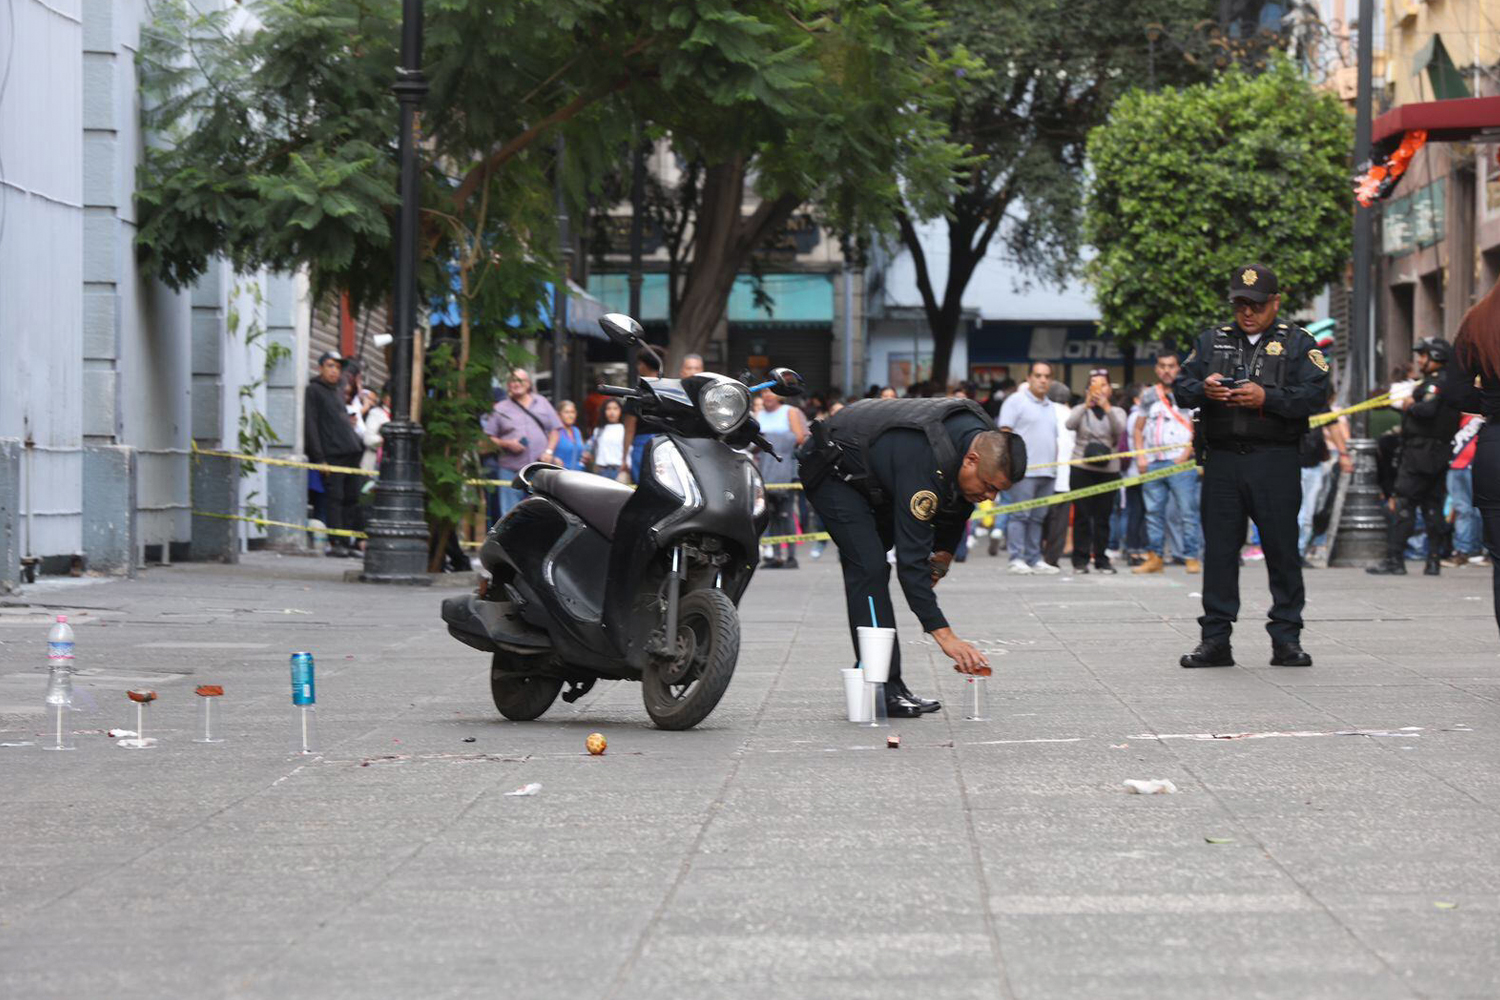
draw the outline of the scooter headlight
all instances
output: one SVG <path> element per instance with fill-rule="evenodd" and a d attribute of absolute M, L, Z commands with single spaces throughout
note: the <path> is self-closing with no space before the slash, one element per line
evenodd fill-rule
<path fill-rule="evenodd" d="M 715 432 L 722 435 L 734 429 L 745 417 L 749 409 L 749 392 L 744 386 L 736 382 L 718 382 L 703 389 L 699 397 L 699 407 L 706 421 Z"/>
<path fill-rule="evenodd" d="M 750 465 L 750 476 L 752 488 L 752 517 L 758 519 L 765 513 L 767 505 L 766 491 L 763 478 L 754 465 Z"/>
<path fill-rule="evenodd" d="M 676 445 L 669 438 L 657 437 L 652 443 L 651 458 L 654 477 L 658 483 L 677 495 L 689 506 L 698 507 L 702 505 L 702 494 L 698 483 Z"/>

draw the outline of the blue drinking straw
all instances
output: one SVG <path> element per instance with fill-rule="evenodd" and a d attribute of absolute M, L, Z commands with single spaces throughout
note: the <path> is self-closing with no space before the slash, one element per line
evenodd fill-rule
<path fill-rule="evenodd" d="M 878 621 L 876 615 L 874 603 L 872 594 L 868 598 L 870 610 L 872 627 L 878 628 Z"/>

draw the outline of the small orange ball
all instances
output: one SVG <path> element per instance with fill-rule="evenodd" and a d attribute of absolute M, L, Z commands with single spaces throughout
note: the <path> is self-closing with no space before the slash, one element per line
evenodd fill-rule
<path fill-rule="evenodd" d="M 591 755 L 603 755 L 607 747 L 607 741 L 601 733 L 595 732 L 588 735 L 586 739 L 586 748 Z"/>

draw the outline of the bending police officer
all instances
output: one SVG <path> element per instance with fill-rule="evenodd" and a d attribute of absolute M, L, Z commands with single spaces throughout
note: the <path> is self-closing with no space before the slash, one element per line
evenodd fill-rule
<path fill-rule="evenodd" d="M 938 605 L 932 589 L 946 572 L 975 502 L 992 499 L 1025 473 L 1025 448 L 1019 437 L 998 430 L 982 408 L 968 399 L 861 400 L 812 425 L 812 435 L 797 453 L 806 497 L 839 549 L 850 632 L 857 653 L 857 625 L 895 626 L 886 552 L 894 546 L 900 583 L 909 607 L 960 672 L 972 673 L 989 664 L 983 653 L 954 634 Z M 903 682 L 897 643 L 886 690 L 889 715 L 908 718 L 939 710 L 939 702 L 915 697 Z"/>
<path fill-rule="evenodd" d="M 1444 512 L 1447 470 L 1452 459 L 1452 446 L 1463 416 L 1458 409 L 1445 405 L 1439 390 L 1443 369 L 1452 356 L 1452 346 L 1442 338 L 1426 338 L 1414 346 L 1422 378 L 1404 404 L 1400 438 L 1401 449 L 1393 493 L 1394 509 L 1388 532 L 1386 560 L 1366 571 L 1378 575 L 1405 575 L 1404 550 L 1415 527 L 1417 508 L 1422 510 L 1428 543 L 1425 575 L 1440 575 L 1443 544 L 1448 528 Z"/>
<path fill-rule="evenodd" d="M 1272 642 L 1272 666 L 1311 666 L 1311 658 L 1300 646 L 1304 592 L 1296 519 L 1301 499 L 1299 441 L 1308 427 L 1308 418 L 1324 404 L 1329 365 L 1307 331 L 1276 319 L 1281 305 L 1276 275 L 1265 265 L 1252 264 L 1233 271 L 1228 292 L 1236 322 L 1203 332 L 1173 386 L 1179 406 L 1200 408 L 1203 474 L 1201 516 L 1205 544 L 1201 643 L 1179 661 L 1182 667 L 1233 666 L 1230 636 L 1239 611 L 1239 556 L 1249 518 L 1258 527 L 1273 601 L 1267 626 Z"/>

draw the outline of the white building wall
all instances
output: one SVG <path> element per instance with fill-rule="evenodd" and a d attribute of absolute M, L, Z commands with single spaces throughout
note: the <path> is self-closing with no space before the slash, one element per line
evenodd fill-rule
<path fill-rule="evenodd" d="M 16 438 L 33 444 L 21 461 L 19 501 L 21 554 L 70 556 L 81 547 L 82 392 L 82 303 L 79 293 L 83 263 L 82 130 L 82 29 L 79 0 L 16 0 L 4 8 L 12 20 L 0 34 L 14 33 L 14 43 L 0 47 L 0 75 L 8 80 L 0 101 L 0 219 L 0 437 Z"/>

